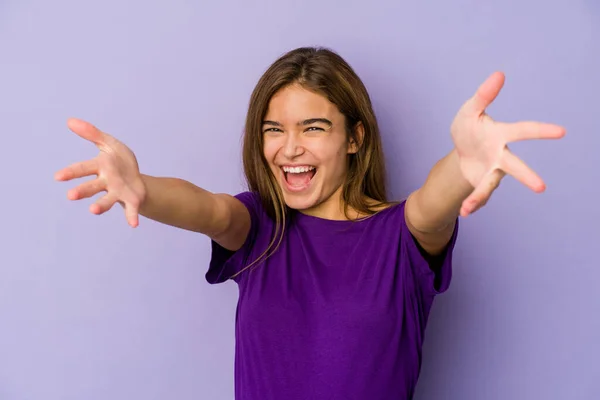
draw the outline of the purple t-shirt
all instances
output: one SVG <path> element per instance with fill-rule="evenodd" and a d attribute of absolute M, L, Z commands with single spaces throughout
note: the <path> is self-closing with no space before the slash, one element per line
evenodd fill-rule
<path fill-rule="evenodd" d="M 279 249 L 265 261 L 250 268 L 234 278 L 240 288 L 236 319 L 235 391 L 237 400 L 392 400 L 410 399 L 413 395 L 421 365 L 421 352 L 425 327 L 434 296 L 448 289 L 451 278 L 451 262 L 458 226 L 446 251 L 435 263 L 435 274 L 412 237 L 405 222 L 403 201 L 361 221 L 334 221 L 292 212 Z M 249 210 L 251 217 L 251 230 L 243 247 L 234 253 L 212 242 L 212 257 L 206 278 L 209 283 L 221 283 L 259 257 L 270 244 L 274 223 L 266 214 L 257 194 L 246 192 L 236 196 Z"/>

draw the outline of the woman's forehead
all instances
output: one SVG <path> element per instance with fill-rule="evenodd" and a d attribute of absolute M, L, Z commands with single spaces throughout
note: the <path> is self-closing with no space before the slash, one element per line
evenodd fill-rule
<path fill-rule="evenodd" d="M 314 119 L 325 119 L 334 122 L 342 115 L 336 106 L 325 97 L 317 93 L 305 89 L 297 85 L 293 85 L 285 88 L 278 92 L 271 98 L 265 119 L 287 124 L 293 124 L 304 123 L 304 121 Z"/>

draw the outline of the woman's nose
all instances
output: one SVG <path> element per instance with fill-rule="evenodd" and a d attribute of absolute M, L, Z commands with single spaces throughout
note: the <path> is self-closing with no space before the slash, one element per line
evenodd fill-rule
<path fill-rule="evenodd" d="M 301 141 L 299 139 L 296 134 L 291 133 L 287 135 L 283 150 L 284 155 L 288 158 L 291 159 L 300 155 L 304 152 Z"/>

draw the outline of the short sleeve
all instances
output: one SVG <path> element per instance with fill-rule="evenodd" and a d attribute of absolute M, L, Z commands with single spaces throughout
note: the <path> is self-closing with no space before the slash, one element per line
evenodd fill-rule
<path fill-rule="evenodd" d="M 452 269 L 453 251 L 457 240 L 459 223 L 457 218 L 453 233 L 444 251 L 439 256 L 429 256 L 419 245 L 417 241 L 411 233 L 404 217 L 404 209 L 406 202 L 404 202 L 401 223 L 402 227 L 401 236 L 401 244 L 405 258 L 407 257 L 419 286 L 428 293 L 432 295 L 440 294 L 446 291 L 449 287 L 452 276 Z"/>
<path fill-rule="evenodd" d="M 257 241 L 257 237 L 261 231 L 261 224 L 264 224 L 265 214 L 259 195 L 253 192 L 243 192 L 233 197 L 241 201 L 248 210 L 251 218 L 251 225 L 250 230 L 245 242 L 239 250 L 233 251 L 226 249 L 213 240 L 211 240 L 211 257 L 208 270 L 205 276 L 208 283 L 213 284 L 222 283 L 230 279 L 252 261 L 250 257 L 253 252 L 254 245 Z M 237 277 L 233 279 L 237 281 Z"/>

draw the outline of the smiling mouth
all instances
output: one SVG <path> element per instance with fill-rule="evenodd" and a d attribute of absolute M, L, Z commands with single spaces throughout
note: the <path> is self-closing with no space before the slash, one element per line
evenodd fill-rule
<path fill-rule="evenodd" d="M 313 166 L 305 165 L 303 166 L 285 166 L 281 168 L 284 174 L 285 179 L 290 188 L 299 190 L 307 187 L 314 176 L 317 169 Z"/>

